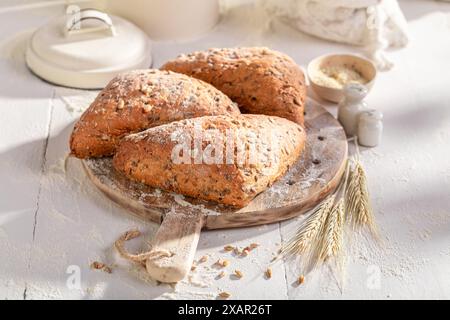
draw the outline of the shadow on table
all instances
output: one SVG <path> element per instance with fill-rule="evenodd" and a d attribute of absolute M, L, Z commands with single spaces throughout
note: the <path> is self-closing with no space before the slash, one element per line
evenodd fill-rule
<path fill-rule="evenodd" d="M 450 231 L 450 200 L 448 183 L 437 180 L 434 185 L 424 185 L 419 189 L 415 188 L 409 193 L 396 194 L 391 197 L 385 197 L 383 200 L 383 208 L 380 208 L 384 213 L 380 220 L 384 220 L 386 216 L 394 215 L 396 217 L 390 217 L 391 225 L 386 225 L 385 228 L 395 227 L 395 231 L 389 232 L 390 234 L 397 233 L 411 236 L 415 239 L 423 241 L 425 245 L 427 241 L 441 244 L 449 239 Z M 399 223 L 391 223 L 400 219 Z"/>
<path fill-rule="evenodd" d="M 2 77 L 2 83 L 0 87 L 0 97 L 10 98 L 49 99 L 49 90 L 52 90 L 51 85 L 36 77 L 28 68 L 25 61 L 25 54 L 29 38 L 33 31 L 25 31 L 16 34 L 7 39 L 2 40 L 0 44 L 0 70 L 2 74 L 7 74 L 8 77 Z"/>
<path fill-rule="evenodd" d="M 28 172 L 20 178 L 16 188 L 8 181 L 4 181 L 8 186 L 9 191 L 5 195 L 6 202 L 2 202 L 2 209 L 6 211 L 22 211 L 24 202 L 30 202 L 38 206 L 28 212 L 33 215 L 20 223 L 23 230 L 32 230 L 35 213 L 37 221 L 33 243 L 34 258 L 31 265 L 33 276 L 29 283 L 58 283 L 67 276 L 61 269 L 55 274 L 40 270 L 47 265 L 58 265 L 52 253 L 38 258 L 43 253 L 58 249 L 73 261 L 82 257 L 89 258 L 88 255 L 103 256 L 106 263 L 116 264 L 118 256 L 111 250 L 113 243 L 109 241 L 103 245 L 90 244 L 93 240 L 89 237 L 83 238 L 94 225 L 101 236 L 108 232 L 108 238 L 117 238 L 126 230 L 110 228 L 104 229 L 108 225 L 116 225 L 118 220 L 129 224 L 128 230 L 137 227 L 144 231 L 144 235 L 136 240 L 140 245 L 127 244 L 132 252 L 139 252 L 145 245 L 147 240 L 153 237 L 158 227 L 156 224 L 143 221 L 131 215 L 100 192 L 87 178 L 78 159 L 70 158 L 67 164 L 67 171 L 64 173 L 64 158 L 68 152 L 68 142 L 74 123 L 70 123 L 59 129 L 51 128 L 49 139 L 37 139 L 0 152 L 0 163 L 10 163 L 16 172 Z M 163 285 L 157 286 L 155 282 L 141 282 L 145 274 L 136 270 L 131 272 L 125 267 L 118 267 L 113 275 L 104 274 L 100 271 L 89 271 L 89 265 L 84 262 L 74 262 L 82 265 L 83 278 L 91 282 L 93 289 L 82 296 L 86 299 L 97 298 L 95 290 L 100 290 L 103 298 L 118 298 L 137 297 L 132 287 L 137 287 L 145 299 L 159 297 L 165 293 L 173 293 L 173 288 Z M 230 230 L 204 231 L 209 235 L 201 236 L 198 248 L 205 250 L 212 248 L 218 253 L 223 246 L 247 240 L 252 241 L 259 236 L 272 232 L 274 238 L 279 239 L 279 223 L 271 225 Z M 13 195 L 29 183 L 30 176 L 40 185 L 38 193 L 22 193 L 22 197 L 29 197 L 27 201 L 20 202 Z M 21 279 L 29 279 L 30 273 L 15 270 L 14 277 Z M 55 211 L 63 214 L 64 223 L 60 224 L 50 211 Z M 80 248 L 73 247 L 78 242 L 81 248 L 86 247 L 86 253 L 69 252 Z M 17 243 L 26 242 L 29 237 L 24 240 L 18 239 Z M 13 228 L 8 225 L 4 225 L 8 230 Z M 67 234 L 66 238 L 56 238 Z M 25 161 L 14 161 L 19 158 Z M 9 221 L 8 224 L 19 222 Z M 11 175 L 6 174 L 7 179 Z"/>
<path fill-rule="evenodd" d="M 407 20 L 410 21 L 416 20 L 422 17 L 432 13 L 439 12 L 450 13 L 450 3 L 442 1 L 418 0 L 400 0 L 399 3 L 402 10 Z"/>

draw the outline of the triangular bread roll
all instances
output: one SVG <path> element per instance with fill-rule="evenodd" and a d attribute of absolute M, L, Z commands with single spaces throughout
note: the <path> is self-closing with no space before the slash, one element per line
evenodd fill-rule
<path fill-rule="evenodd" d="M 239 109 L 227 96 L 209 84 L 182 74 L 178 74 L 173 72 L 148 69 L 129 72 L 116 77 L 101 91 L 96 99 L 84 113 L 76 124 L 70 140 L 71 153 L 78 158 L 96 157 L 112 155 L 118 142 L 125 135 L 141 131 L 145 129 L 178 120 L 208 115 L 220 115 L 227 114 L 236 115 L 240 114 Z"/>
<path fill-rule="evenodd" d="M 160 69 L 169 70 L 185 74 L 204 81 L 211 84 L 223 92 L 233 100 L 238 103 L 242 113 L 261 114 L 282 117 L 302 125 L 304 121 L 304 111 L 306 96 L 305 76 L 300 67 L 288 55 L 263 47 L 243 47 L 239 48 L 228 48 L 212 49 L 181 55 L 177 58 L 166 63 Z"/>
<path fill-rule="evenodd" d="M 290 166 L 295 163 L 304 148 L 306 137 L 304 127 L 283 118 L 260 115 L 242 115 L 237 117 L 223 116 L 209 116 L 173 122 L 125 137 L 118 146 L 114 159 L 114 167 L 130 178 L 157 188 L 178 193 L 200 199 L 209 200 L 228 205 L 239 207 L 245 206 L 258 194 L 266 189 L 287 171 Z"/>

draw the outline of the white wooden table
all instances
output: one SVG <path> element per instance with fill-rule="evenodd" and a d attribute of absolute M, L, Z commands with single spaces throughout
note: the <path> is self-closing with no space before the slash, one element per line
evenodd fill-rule
<path fill-rule="evenodd" d="M 273 266 L 273 277 L 269 280 L 264 278 L 263 273 L 283 239 L 287 239 L 298 226 L 299 219 L 260 227 L 202 232 L 197 256 L 209 255 L 208 262 L 200 265 L 190 278 L 174 287 L 157 284 L 145 278 L 140 270 L 119 259 L 111 248 L 114 241 L 122 232 L 134 227 L 141 229 L 149 239 L 158 227 L 130 217 L 96 190 L 86 178 L 78 161 L 70 159 L 67 173 L 63 169 L 63 160 L 68 150 L 68 138 L 75 120 L 95 93 L 58 88 L 36 78 L 25 68 L 23 55 L 28 32 L 56 13 L 57 9 L 9 13 L 0 17 L 0 299 L 81 299 L 114 298 L 134 299 L 175 298 L 214 299 L 219 291 L 229 291 L 235 299 L 374 298 L 450 298 L 450 4 L 424 0 L 409 0 L 400 2 L 409 22 L 412 41 L 407 49 L 390 53 L 396 65 L 394 70 L 380 75 L 368 99 L 369 104 L 385 113 L 385 133 L 381 147 L 363 151 L 363 161 L 367 170 L 373 203 L 384 240 L 382 248 L 371 247 L 358 238 L 349 246 L 345 287 L 341 290 L 327 268 L 308 275 L 304 284 L 298 287 L 293 284 L 299 275 L 295 263 L 279 263 Z M 211 33 L 191 42 L 175 43 L 158 43 L 154 45 L 155 68 L 179 53 L 216 46 L 265 45 L 287 53 L 303 66 L 317 55 L 338 51 L 353 51 L 353 48 L 314 39 L 277 23 L 273 31 L 262 35 L 252 24 L 245 8 L 228 15 Z M 231 261 L 228 272 L 238 269 L 244 273 L 244 279 L 235 280 L 227 276 L 219 280 L 214 279 L 218 271 L 210 266 L 220 257 Z M 262 245 L 247 258 L 235 258 L 221 251 L 223 246 L 229 244 L 245 246 L 253 241 Z M 89 269 L 90 263 L 96 260 L 114 265 L 112 274 Z M 137 251 L 142 245 L 140 238 L 129 245 Z M 335 112 L 335 107 L 329 106 L 330 111 Z M 14 1 L 4 1 L 7 6 Z"/>

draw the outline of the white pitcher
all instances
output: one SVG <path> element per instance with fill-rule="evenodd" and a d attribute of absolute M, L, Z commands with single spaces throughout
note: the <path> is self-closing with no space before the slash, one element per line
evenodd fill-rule
<path fill-rule="evenodd" d="M 340 101 L 338 109 L 338 119 L 345 131 L 348 137 L 353 137 L 351 136 L 357 135 L 358 123 L 360 114 L 367 109 L 364 99 L 368 92 L 367 87 L 361 84 L 351 84 L 347 85 L 344 89 L 344 98 Z"/>
<path fill-rule="evenodd" d="M 109 12 L 125 18 L 131 21 L 147 33 L 152 39 L 159 40 L 186 39 L 194 37 L 205 33 L 214 27 L 218 21 L 219 17 L 219 0 L 116 0 L 106 0 L 106 7 Z"/>

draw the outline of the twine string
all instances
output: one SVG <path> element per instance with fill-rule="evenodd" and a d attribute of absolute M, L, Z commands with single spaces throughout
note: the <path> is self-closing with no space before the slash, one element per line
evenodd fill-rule
<path fill-rule="evenodd" d="M 149 260 L 153 260 L 155 261 L 165 257 L 170 257 L 173 255 L 167 250 L 161 249 L 157 250 L 152 247 L 146 252 L 135 254 L 130 253 L 125 247 L 125 242 L 132 239 L 136 238 L 140 236 L 140 232 L 136 231 L 128 231 L 121 235 L 119 239 L 115 241 L 114 245 L 121 257 L 130 261 L 141 264 L 145 266 L 146 262 Z"/>

